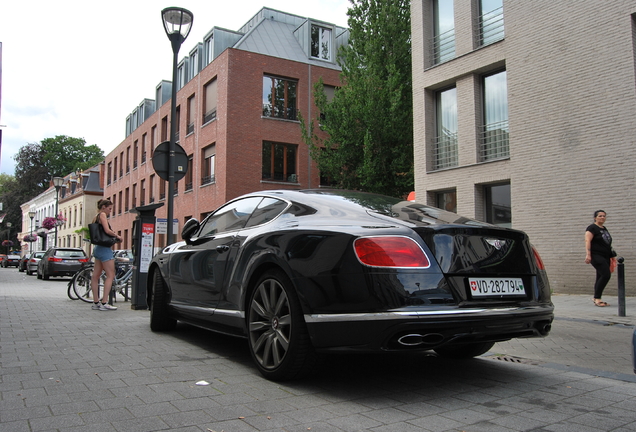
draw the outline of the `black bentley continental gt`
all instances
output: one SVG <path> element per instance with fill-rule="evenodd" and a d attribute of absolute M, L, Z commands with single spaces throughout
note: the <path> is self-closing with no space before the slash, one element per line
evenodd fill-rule
<path fill-rule="evenodd" d="M 169 331 L 180 321 L 211 330 L 246 338 L 255 363 L 262 375 L 275 381 L 302 377 L 313 369 L 320 353 L 355 351 L 360 352 L 434 350 L 438 355 L 451 358 L 470 358 L 488 352 L 496 342 L 517 338 L 546 336 L 550 330 L 554 311 L 545 267 L 523 231 L 497 227 L 415 202 L 362 192 L 324 190 L 268 191 L 248 194 L 230 201 L 201 221 L 189 219 L 182 229 L 183 242 L 170 245 L 152 259 L 148 275 L 148 299 L 152 331 Z"/>

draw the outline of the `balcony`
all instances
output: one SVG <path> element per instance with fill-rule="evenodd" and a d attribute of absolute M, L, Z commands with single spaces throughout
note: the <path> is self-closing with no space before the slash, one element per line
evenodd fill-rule
<path fill-rule="evenodd" d="M 447 132 L 433 139 L 433 169 L 437 170 L 445 168 L 454 167 L 458 165 L 458 146 L 457 133 Z"/>

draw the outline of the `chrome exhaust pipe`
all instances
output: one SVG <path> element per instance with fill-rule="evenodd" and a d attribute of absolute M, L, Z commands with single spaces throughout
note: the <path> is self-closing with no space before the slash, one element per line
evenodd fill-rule
<path fill-rule="evenodd" d="M 437 333 L 430 333 L 425 335 L 419 334 L 409 334 L 402 336 L 397 340 L 400 345 L 411 347 L 422 345 L 433 345 L 441 343 L 444 339 L 444 335 Z"/>

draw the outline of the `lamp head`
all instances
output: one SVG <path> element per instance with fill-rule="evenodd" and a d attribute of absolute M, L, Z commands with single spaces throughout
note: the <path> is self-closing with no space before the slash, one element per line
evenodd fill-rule
<path fill-rule="evenodd" d="M 52 180 L 53 184 L 57 191 L 61 187 L 64 181 L 65 180 L 61 177 L 54 177 Z"/>
<path fill-rule="evenodd" d="M 36 213 L 33 211 L 29 211 L 28 214 L 29 218 L 32 219 L 35 217 Z"/>
<path fill-rule="evenodd" d="M 193 14 L 186 9 L 177 7 L 169 7 L 162 10 L 162 20 L 164 25 L 164 29 L 168 37 L 174 44 L 175 42 L 180 46 L 183 41 L 188 37 L 193 23 Z"/>

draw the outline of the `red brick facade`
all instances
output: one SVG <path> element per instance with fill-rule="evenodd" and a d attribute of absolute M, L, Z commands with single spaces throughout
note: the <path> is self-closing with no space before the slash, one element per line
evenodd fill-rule
<path fill-rule="evenodd" d="M 184 221 L 192 217 L 199 219 L 230 199 L 252 191 L 283 188 L 299 189 L 319 186 L 319 173 L 315 164 L 310 161 L 308 147 L 302 142 L 300 122 L 263 116 L 263 76 L 268 75 L 297 80 L 297 108 L 305 118 L 316 118 L 316 108 L 313 102 L 313 84 L 322 78 L 326 85 L 339 86 L 339 70 L 228 48 L 177 92 L 177 106 L 180 112 L 179 143 L 192 159 L 192 189 L 185 192 L 186 179 L 179 180 L 174 201 L 174 217 L 179 220 L 179 234 Z M 129 209 L 145 204 L 162 202 L 166 204 L 165 197 L 160 197 L 160 179 L 155 173 L 152 163 L 152 150 L 169 136 L 170 104 L 170 99 L 106 156 L 104 166 L 104 197 L 114 201 L 115 207 L 110 223 L 114 229 L 125 238 L 121 248 L 131 248 L 132 221 L 137 217 Z M 263 140 L 297 145 L 296 162 L 297 182 L 275 182 L 262 180 Z M 217 82 L 217 118 L 203 125 L 204 97 L 205 85 L 215 78 Z M 215 144 L 215 182 L 202 185 L 203 149 Z M 187 135 L 187 102 L 190 97 L 194 97 L 195 112 L 190 114 L 194 121 L 194 131 Z M 165 205 L 156 211 L 156 217 L 165 218 L 167 209 Z M 165 235 L 159 235 L 155 241 L 156 246 L 166 245 Z M 146 159 L 143 163 L 144 142 Z"/>

